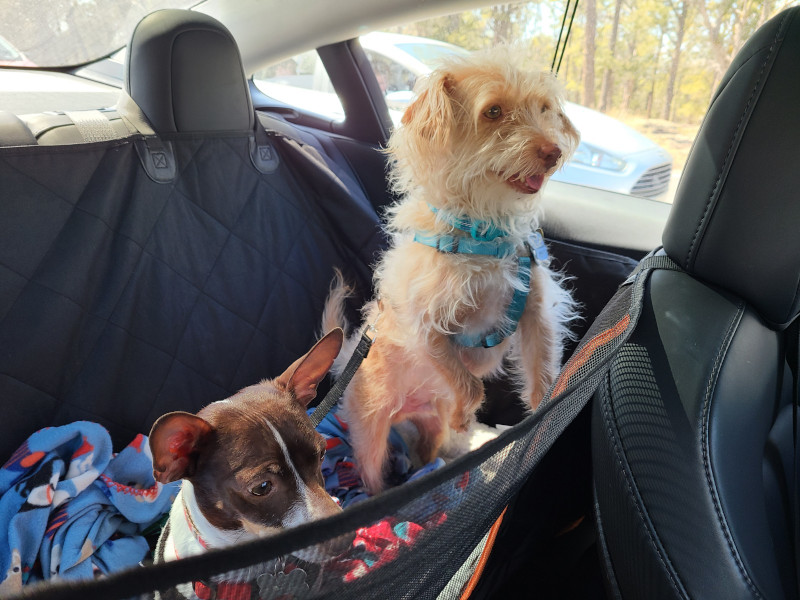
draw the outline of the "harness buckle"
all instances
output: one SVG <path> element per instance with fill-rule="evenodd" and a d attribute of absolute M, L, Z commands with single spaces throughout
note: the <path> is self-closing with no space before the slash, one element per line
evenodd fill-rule
<path fill-rule="evenodd" d="M 378 335 L 378 330 L 377 326 L 383 313 L 383 299 L 378 296 L 377 301 L 378 313 L 373 322 L 368 324 L 364 330 L 363 335 L 367 337 L 371 341 L 369 342 L 374 342 Z"/>
<path fill-rule="evenodd" d="M 550 257 L 546 246 L 542 229 L 538 229 L 530 233 L 525 243 L 531 255 L 537 264 L 548 265 Z"/>

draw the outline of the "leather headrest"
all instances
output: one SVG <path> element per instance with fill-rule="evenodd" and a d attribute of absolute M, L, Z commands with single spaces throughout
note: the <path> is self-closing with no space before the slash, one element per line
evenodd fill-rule
<path fill-rule="evenodd" d="M 762 26 L 742 48 L 730 66 L 713 98 L 688 158 L 662 240 L 666 253 L 685 269 L 700 279 L 733 292 L 748 302 L 769 322 L 778 327 L 786 326 L 799 313 L 798 298 L 800 279 L 800 170 L 798 144 L 800 137 L 800 6 L 781 13 Z"/>
<path fill-rule="evenodd" d="M 247 81 L 243 69 L 238 46 L 229 31 L 215 19 L 202 13 L 188 10 L 167 9 L 153 12 L 142 19 L 134 31 L 128 49 L 125 80 L 125 90 L 141 109 L 156 132 L 250 131 L 254 125 L 254 114 Z"/>

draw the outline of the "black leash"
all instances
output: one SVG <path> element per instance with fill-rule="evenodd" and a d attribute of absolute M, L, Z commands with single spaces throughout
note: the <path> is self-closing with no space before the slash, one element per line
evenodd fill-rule
<path fill-rule="evenodd" d="M 369 338 L 367 332 L 372 330 L 368 327 L 362 335 L 360 340 L 351 357 L 341 374 L 329 391 L 313 412 L 310 417 L 313 427 L 316 428 L 332 408 L 337 404 L 344 392 L 347 386 L 363 360 L 367 355 L 372 344 L 374 338 Z"/>

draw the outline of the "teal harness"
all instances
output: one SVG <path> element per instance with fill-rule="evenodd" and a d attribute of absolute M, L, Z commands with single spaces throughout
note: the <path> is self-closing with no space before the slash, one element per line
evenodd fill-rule
<path fill-rule="evenodd" d="M 507 234 L 504 230 L 488 222 L 450 215 L 431 206 L 432 211 L 454 228 L 469 234 L 469 236 L 423 232 L 415 232 L 414 241 L 431 247 L 440 252 L 477 255 L 501 258 L 516 255 L 517 249 L 516 243 L 506 240 Z M 515 289 L 507 310 L 504 324 L 485 335 L 460 333 L 452 335 L 454 340 L 459 346 L 474 348 L 480 347 L 490 348 L 498 345 L 515 331 L 524 310 L 529 292 L 532 262 L 543 263 L 549 258 L 541 229 L 533 231 L 525 245 L 529 252 L 529 256 L 516 256 L 517 264 L 517 276 L 524 287 L 524 291 Z"/>

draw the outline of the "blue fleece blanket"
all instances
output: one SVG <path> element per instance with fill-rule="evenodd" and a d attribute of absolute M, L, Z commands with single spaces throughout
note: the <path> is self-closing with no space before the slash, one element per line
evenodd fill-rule
<path fill-rule="evenodd" d="M 368 498 L 368 494 L 360 477 L 358 466 L 355 461 L 347 423 L 338 414 L 337 407 L 330 411 L 316 428 L 326 439 L 326 454 L 322 463 L 322 470 L 326 491 L 338 499 L 341 506 L 345 507 Z M 388 443 L 388 466 L 386 476 L 388 487 L 394 487 L 422 476 L 444 465 L 444 461 L 440 457 L 416 470 L 413 465 L 407 445 L 395 428 L 391 428 Z M 315 409 L 309 409 L 309 415 Z"/>
<path fill-rule="evenodd" d="M 141 533 L 168 511 L 179 488 L 179 481 L 165 486 L 152 479 L 152 460 L 146 436 L 140 434 L 119 454 L 114 455 L 109 434 L 101 425 L 89 422 L 77 422 L 64 426 L 43 429 L 33 434 L 12 456 L 0 470 L 0 597 L 19 590 L 23 584 L 50 578 L 76 579 L 92 577 L 138 564 L 148 553 L 148 545 Z"/>

